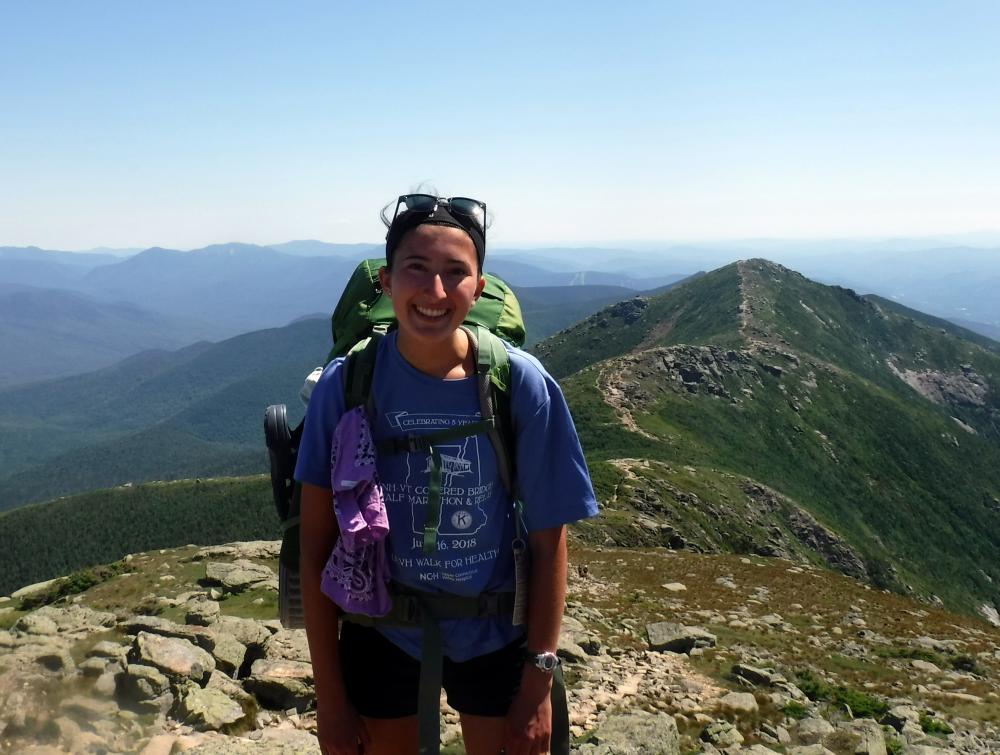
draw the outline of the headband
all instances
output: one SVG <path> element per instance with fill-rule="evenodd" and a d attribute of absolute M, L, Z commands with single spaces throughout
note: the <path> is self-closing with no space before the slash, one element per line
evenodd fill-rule
<path fill-rule="evenodd" d="M 391 266 L 393 257 L 404 236 L 410 231 L 423 224 L 458 228 L 468 234 L 475 247 L 479 268 L 482 269 L 485 255 L 485 232 L 476 221 L 465 215 L 451 213 L 446 204 L 439 202 L 433 212 L 429 213 L 410 210 L 399 214 L 389 228 L 386 238 L 386 256 L 387 265 Z"/>

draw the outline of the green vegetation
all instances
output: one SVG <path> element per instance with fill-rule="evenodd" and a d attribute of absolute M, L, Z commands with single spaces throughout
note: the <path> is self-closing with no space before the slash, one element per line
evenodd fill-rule
<path fill-rule="evenodd" d="M 26 596 L 20 600 L 19 611 L 29 611 L 44 605 L 49 605 L 66 597 L 84 592 L 92 587 L 116 576 L 129 572 L 131 568 L 121 560 L 107 565 L 101 565 L 86 569 L 79 570 L 46 589 Z"/>
<path fill-rule="evenodd" d="M 796 684 L 810 700 L 827 702 L 848 707 L 855 718 L 879 718 L 888 711 L 888 704 L 882 699 L 864 692 L 841 685 L 831 686 L 807 670 L 798 673 Z"/>
<path fill-rule="evenodd" d="M 274 539 L 281 533 L 273 506 L 269 479 L 261 477 L 228 478 L 147 484 L 99 491 L 45 503 L 22 507 L 0 515 L 0 594 L 6 594 L 22 586 L 122 558 L 129 553 L 189 544 L 213 544 L 239 540 Z"/>
<path fill-rule="evenodd" d="M 803 704 L 794 700 L 789 702 L 780 710 L 792 719 L 803 719 L 809 716 L 809 709 Z"/>
<path fill-rule="evenodd" d="M 905 744 L 903 740 L 893 735 L 887 733 L 885 739 L 885 743 L 887 755 L 903 755 L 905 748 Z"/>
<path fill-rule="evenodd" d="M 651 528 L 638 532 L 629 523 L 638 512 L 672 527 L 700 546 L 723 551 L 770 553 L 768 541 L 783 516 L 748 499 L 738 480 L 746 479 L 775 490 L 846 540 L 864 563 L 861 570 L 876 587 L 940 596 L 948 605 L 972 612 L 985 601 L 1000 602 L 1000 393 L 992 387 L 979 406 L 969 403 L 935 404 L 920 395 L 887 367 L 935 372 L 960 384 L 968 370 L 993 386 L 1000 386 L 1000 352 L 963 338 L 960 328 L 945 329 L 898 306 L 888 308 L 841 288 L 822 286 L 771 263 L 753 261 L 721 269 L 685 283 L 632 312 L 615 306 L 539 345 L 536 351 L 561 374 L 601 500 L 607 502 L 602 520 L 581 527 L 587 538 L 599 543 L 602 528 L 619 544 L 666 544 Z M 680 343 L 714 346 L 717 350 L 674 349 L 703 376 L 687 385 L 655 355 L 632 357 L 623 380 L 627 407 L 643 434 L 628 430 L 600 388 L 620 368 L 596 361 L 646 347 Z M 612 460 L 641 459 L 657 463 L 640 482 L 625 482 Z M 740 292 L 750 301 L 746 327 L 740 330 Z M 683 475 L 680 466 L 694 468 L 698 474 Z M 810 561 L 818 558 L 786 544 Z M 973 430 L 963 431 L 953 416 Z"/>
<path fill-rule="evenodd" d="M 954 733 L 952 728 L 946 722 L 922 713 L 919 720 L 920 726 L 923 732 L 928 734 L 945 736 Z"/>

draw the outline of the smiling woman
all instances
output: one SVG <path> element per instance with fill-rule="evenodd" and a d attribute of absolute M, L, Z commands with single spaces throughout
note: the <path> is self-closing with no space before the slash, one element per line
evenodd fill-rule
<path fill-rule="evenodd" d="M 386 207 L 386 264 L 378 272 L 383 293 L 390 298 L 397 326 L 366 351 L 377 351 L 367 399 L 349 410 L 344 381 L 353 386 L 361 358 L 336 358 L 326 368 L 311 397 L 294 476 L 302 483 L 301 585 L 317 693 L 319 738 L 326 753 L 396 753 L 438 752 L 438 703 L 441 686 L 460 715 L 466 751 L 472 754 L 568 752 L 568 724 L 557 732 L 552 723 L 569 724 L 555 692 L 561 689 L 556 651 L 566 586 L 566 524 L 598 513 L 578 437 L 560 387 L 534 358 L 485 330 L 464 325 L 484 289 L 486 205 L 478 200 L 414 194 L 399 197 L 390 221 Z M 374 463 L 388 530 L 385 549 L 350 574 L 364 573 L 377 592 L 380 569 L 389 573 L 390 613 L 363 617 L 340 610 L 346 602 L 322 587 L 329 581 L 331 550 L 345 554 L 344 514 L 351 496 L 344 491 L 340 443 L 347 418 L 363 410 L 372 437 L 346 449 L 352 460 L 378 453 Z M 491 358 L 510 368 L 503 378 L 504 408 L 493 407 Z M 338 555 L 337 574 L 345 574 L 345 557 Z M 338 638 L 337 621 L 346 620 Z"/>

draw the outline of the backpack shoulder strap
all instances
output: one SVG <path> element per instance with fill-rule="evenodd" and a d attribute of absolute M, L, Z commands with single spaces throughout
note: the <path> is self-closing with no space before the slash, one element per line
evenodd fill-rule
<path fill-rule="evenodd" d="M 500 338 L 481 325 L 463 326 L 470 337 L 475 357 L 480 408 L 483 420 L 492 422 L 487 434 L 493 447 L 497 460 L 499 476 L 506 491 L 516 499 L 513 447 L 513 433 L 510 402 L 511 384 L 511 363 L 505 347 Z"/>
<path fill-rule="evenodd" d="M 347 354 L 345 368 L 345 408 L 349 410 L 358 406 L 365 406 L 371 410 L 372 385 L 374 377 L 379 345 L 388 330 L 387 326 L 381 324 L 375 326 L 370 336 L 358 342 Z"/>

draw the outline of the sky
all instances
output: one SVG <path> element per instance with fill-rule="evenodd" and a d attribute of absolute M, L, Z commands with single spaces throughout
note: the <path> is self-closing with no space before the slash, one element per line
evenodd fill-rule
<path fill-rule="evenodd" d="M 334 242 L 378 241 L 385 235 L 377 211 L 399 194 L 424 186 L 485 201 L 493 217 L 489 243 L 567 245 L 769 238 L 894 237 L 1000 230 L 1000 2 L 867 1 L 559 2 L 453 4 L 302 2 L 0 1 L 0 244 L 63 249 L 164 246 L 183 249 L 230 241 L 266 244 L 308 238 Z"/>

